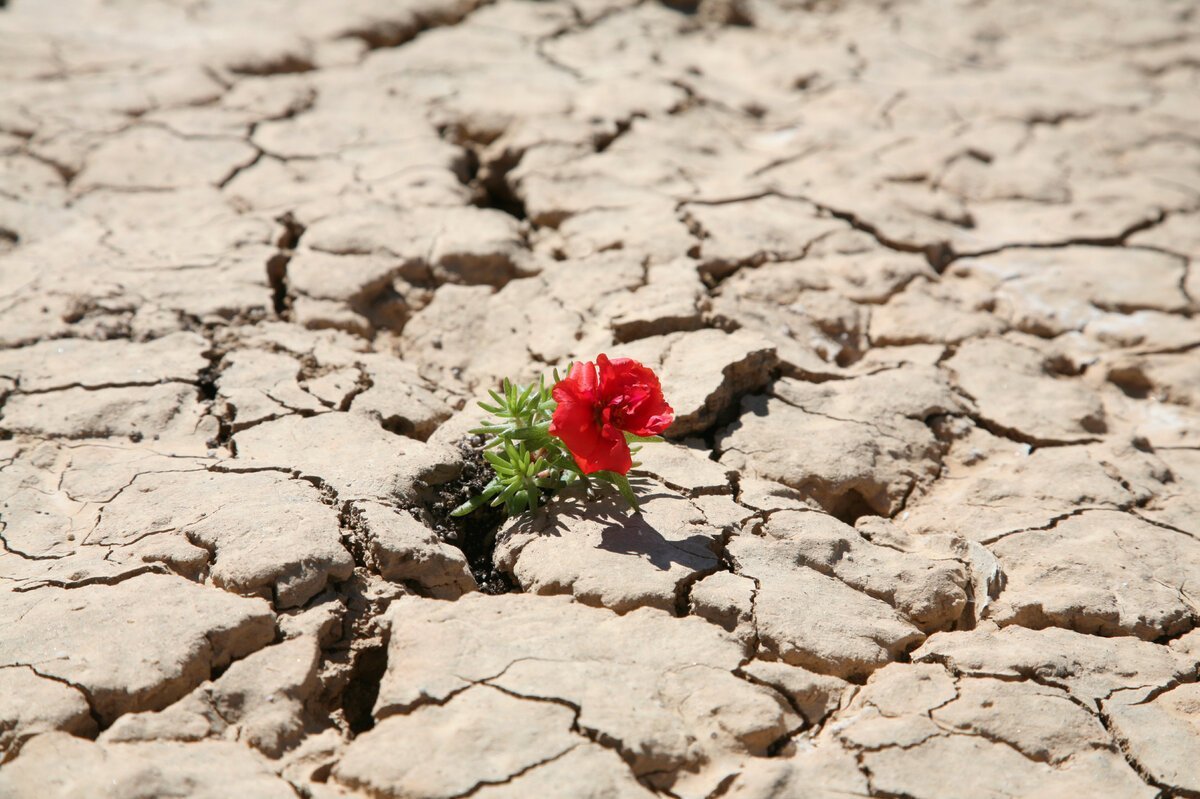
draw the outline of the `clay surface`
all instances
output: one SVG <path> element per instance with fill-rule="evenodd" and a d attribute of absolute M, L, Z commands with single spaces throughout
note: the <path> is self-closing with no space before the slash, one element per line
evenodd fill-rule
<path fill-rule="evenodd" d="M 1200 12 L 1187 0 L 1065 2 L 900 0 L 253 0 L 209 3 L 0 0 L 0 797 L 251 797 L 321 799 L 713 799 L 1043 797 L 1198 799 L 1200 787 Z M 483 418 L 474 403 L 506 377 L 525 382 L 600 353 L 636 358 L 656 371 L 677 415 L 663 442 L 644 445 L 631 476 L 642 510 L 634 515 L 616 493 L 565 491 L 520 518 L 448 515 L 489 478 L 469 431 Z"/>

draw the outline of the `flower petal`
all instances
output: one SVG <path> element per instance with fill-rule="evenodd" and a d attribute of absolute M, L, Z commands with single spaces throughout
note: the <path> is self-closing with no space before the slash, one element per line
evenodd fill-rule
<path fill-rule="evenodd" d="M 602 470 L 612 470 L 624 475 L 632 465 L 630 450 L 621 432 L 611 424 L 601 420 L 602 410 L 598 397 L 595 366 L 590 362 L 573 364 L 569 374 L 554 387 L 553 395 L 557 403 L 548 431 L 562 440 L 583 472 L 587 474 Z"/>
<path fill-rule="evenodd" d="M 652 370 L 635 360 L 628 358 L 608 358 L 602 353 L 597 359 L 599 371 L 599 401 L 605 406 L 613 409 L 612 416 L 613 422 L 621 429 L 640 436 L 657 435 L 667 428 L 674 419 L 674 412 L 663 396 L 659 380 Z"/>
<path fill-rule="evenodd" d="M 554 399 L 560 403 L 573 400 L 597 404 L 599 400 L 597 375 L 595 365 L 591 362 L 573 362 L 567 376 L 554 385 L 552 392 Z"/>
<path fill-rule="evenodd" d="M 549 430 L 563 441 L 581 470 L 586 474 L 602 470 L 611 470 L 622 474 L 627 473 L 632 464 L 630 450 L 621 432 L 611 424 L 602 425 L 597 422 L 594 406 L 584 403 L 569 401 L 560 402 L 554 413 Z"/>

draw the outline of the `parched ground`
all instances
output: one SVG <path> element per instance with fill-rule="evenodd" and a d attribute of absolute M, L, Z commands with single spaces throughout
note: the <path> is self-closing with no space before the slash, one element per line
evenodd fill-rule
<path fill-rule="evenodd" d="M 1200 9 L 1191 1 L 914 0 L 641 0 L 255 0 L 10 0 L 0 23 L 0 797 L 799 799 L 806 797 L 1200 797 Z M 646 446 L 636 482 L 645 513 L 564 495 L 534 517 L 449 522 L 445 513 L 482 479 L 466 433 L 480 419 L 472 401 L 503 376 L 527 379 L 600 352 L 632 356 L 658 369 L 678 417 L 666 443 Z"/>

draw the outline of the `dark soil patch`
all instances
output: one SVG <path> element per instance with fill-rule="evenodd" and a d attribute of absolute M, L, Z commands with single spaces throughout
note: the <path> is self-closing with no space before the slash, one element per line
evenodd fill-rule
<path fill-rule="evenodd" d="M 433 487 L 433 499 L 425 505 L 431 517 L 433 529 L 445 541 L 463 551 L 481 591 L 488 594 L 499 594 L 514 591 L 516 587 L 510 576 L 495 569 L 493 559 L 497 531 L 506 518 L 503 508 L 481 507 L 463 517 L 451 517 L 451 512 L 465 501 L 480 494 L 495 474 L 482 455 L 483 437 L 472 435 L 458 444 L 463 457 L 463 467 L 458 479 Z"/>

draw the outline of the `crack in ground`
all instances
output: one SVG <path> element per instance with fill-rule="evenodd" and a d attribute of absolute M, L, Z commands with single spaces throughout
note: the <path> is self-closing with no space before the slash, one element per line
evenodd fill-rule
<path fill-rule="evenodd" d="M 0 522 L 0 546 L 5 553 L 17 556 L 25 560 L 34 561 L 59 560 L 67 555 L 35 555 L 24 552 L 11 546 L 3 533 L 7 528 L 7 523 Z"/>
<path fill-rule="evenodd" d="M 13 663 L 0 666 L 0 668 L 26 668 L 38 677 L 67 686 L 80 694 L 87 705 L 89 714 L 98 733 L 104 730 L 106 726 L 95 708 L 95 702 L 90 690 L 80 684 L 71 681 L 65 678 L 39 671 L 33 664 L 21 663 Z"/>
<path fill-rule="evenodd" d="M 635 770 L 636 753 L 631 751 L 619 740 L 601 731 L 581 725 L 579 719 L 582 712 L 581 705 L 559 697 L 541 697 L 524 695 L 495 684 L 489 681 L 497 678 L 490 678 L 482 683 L 516 699 L 554 704 L 570 709 L 574 714 L 571 731 L 592 742 L 615 753 L 625 762 L 634 778 L 644 785 Z"/>
<path fill-rule="evenodd" d="M 1009 243 L 982 250 L 957 253 L 951 252 L 946 266 L 959 259 L 982 257 L 1013 249 L 1062 249 L 1074 246 L 1125 247 L 1129 238 L 1136 234 L 1156 227 L 1164 222 L 1170 215 L 1170 211 L 1160 210 L 1158 214 L 1151 218 L 1143 220 L 1130 226 L 1113 236 L 1101 237 L 1078 237 L 1051 242 Z"/>
<path fill-rule="evenodd" d="M 1062 522 L 1070 518 L 1094 511 L 1125 511 L 1126 509 L 1119 506 L 1087 506 L 1058 514 L 1042 525 L 1008 531 L 982 539 L 979 543 L 985 546 L 990 546 L 1011 536 L 1028 533 L 1049 531 L 1054 529 Z"/>
<path fill-rule="evenodd" d="M 73 580 L 62 580 L 50 578 L 41 578 L 32 583 L 18 585 L 13 588 L 14 593 L 22 593 L 36 590 L 46 587 L 54 587 L 65 590 L 71 590 L 96 585 L 113 586 L 146 573 L 166 574 L 174 573 L 162 563 L 155 562 L 133 567 L 128 571 L 115 575 L 101 575 Z"/>
<path fill-rule="evenodd" d="M 272 307 L 277 318 L 290 321 L 291 300 L 288 291 L 287 268 L 306 229 L 297 219 L 290 210 L 275 219 L 283 228 L 276 241 L 277 252 L 269 258 L 266 264 L 267 279 L 272 291 Z"/>
<path fill-rule="evenodd" d="M 180 378 L 170 378 L 162 380 L 146 381 L 134 381 L 90 384 L 74 383 L 37 389 L 14 389 L 11 395 L 32 396 L 61 392 L 76 389 L 81 389 L 88 392 L 101 391 L 108 389 L 133 388 L 142 387 L 146 388 L 158 386 L 175 384 L 196 385 L 197 381 Z"/>
<path fill-rule="evenodd" d="M 528 773 L 558 760 L 577 749 L 581 744 L 575 744 L 558 754 L 534 763 L 520 769 L 502 780 L 486 781 L 481 781 L 467 791 L 453 796 L 448 799 L 466 799 L 486 787 L 508 784 Z"/>
<path fill-rule="evenodd" d="M 1153 777 L 1147 769 L 1130 750 L 1127 738 L 1118 732 L 1110 715 L 1101 707 L 1094 715 L 1111 738 L 1117 751 L 1124 759 L 1135 774 L 1148 785 L 1159 790 L 1161 795 L 1165 799 L 1200 799 L 1200 792 L 1190 790 L 1169 785 Z"/>
<path fill-rule="evenodd" d="M 988 418 L 978 411 L 976 399 L 958 385 L 951 382 L 951 389 L 969 402 L 968 406 L 964 412 L 976 425 L 995 436 L 1029 447 L 1030 454 L 1037 449 L 1054 447 L 1077 446 L 1102 442 L 1103 438 L 1091 437 L 1081 437 L 1073 439 L 1063 439 L 1043 438 L 1025 433 L 1018 429 L 1005 426 Z"/>
<path fill-rule="evenodd" d="M 404 19 L 379 19 L 365 26 L 351 29 L 341 34 L 341 38 L 360 40 L 367 48 L 366 58 L 374 50 L 401 47 L 426 32 L 441 27 L 448 27 L 462 23 L 475 12 L 491 4 L 494 0 L 482 0 L 474 4 L 464 3 L 465 8 L 437 10 L 431 9 L 427 12 L 412 6 L 400 5 L 395 7 L 409 15 Z"/>
<path fill-rule="evenodd" d="M 1186 536 L 1195 540 L 1200 540 L 1200 536 L 1186 530 L 1174 526 L 1145 516 L 1137 512 L 1136 508 L 1120 508 L 1141 521 L 1145 522 L 1159 528 Z"/>

